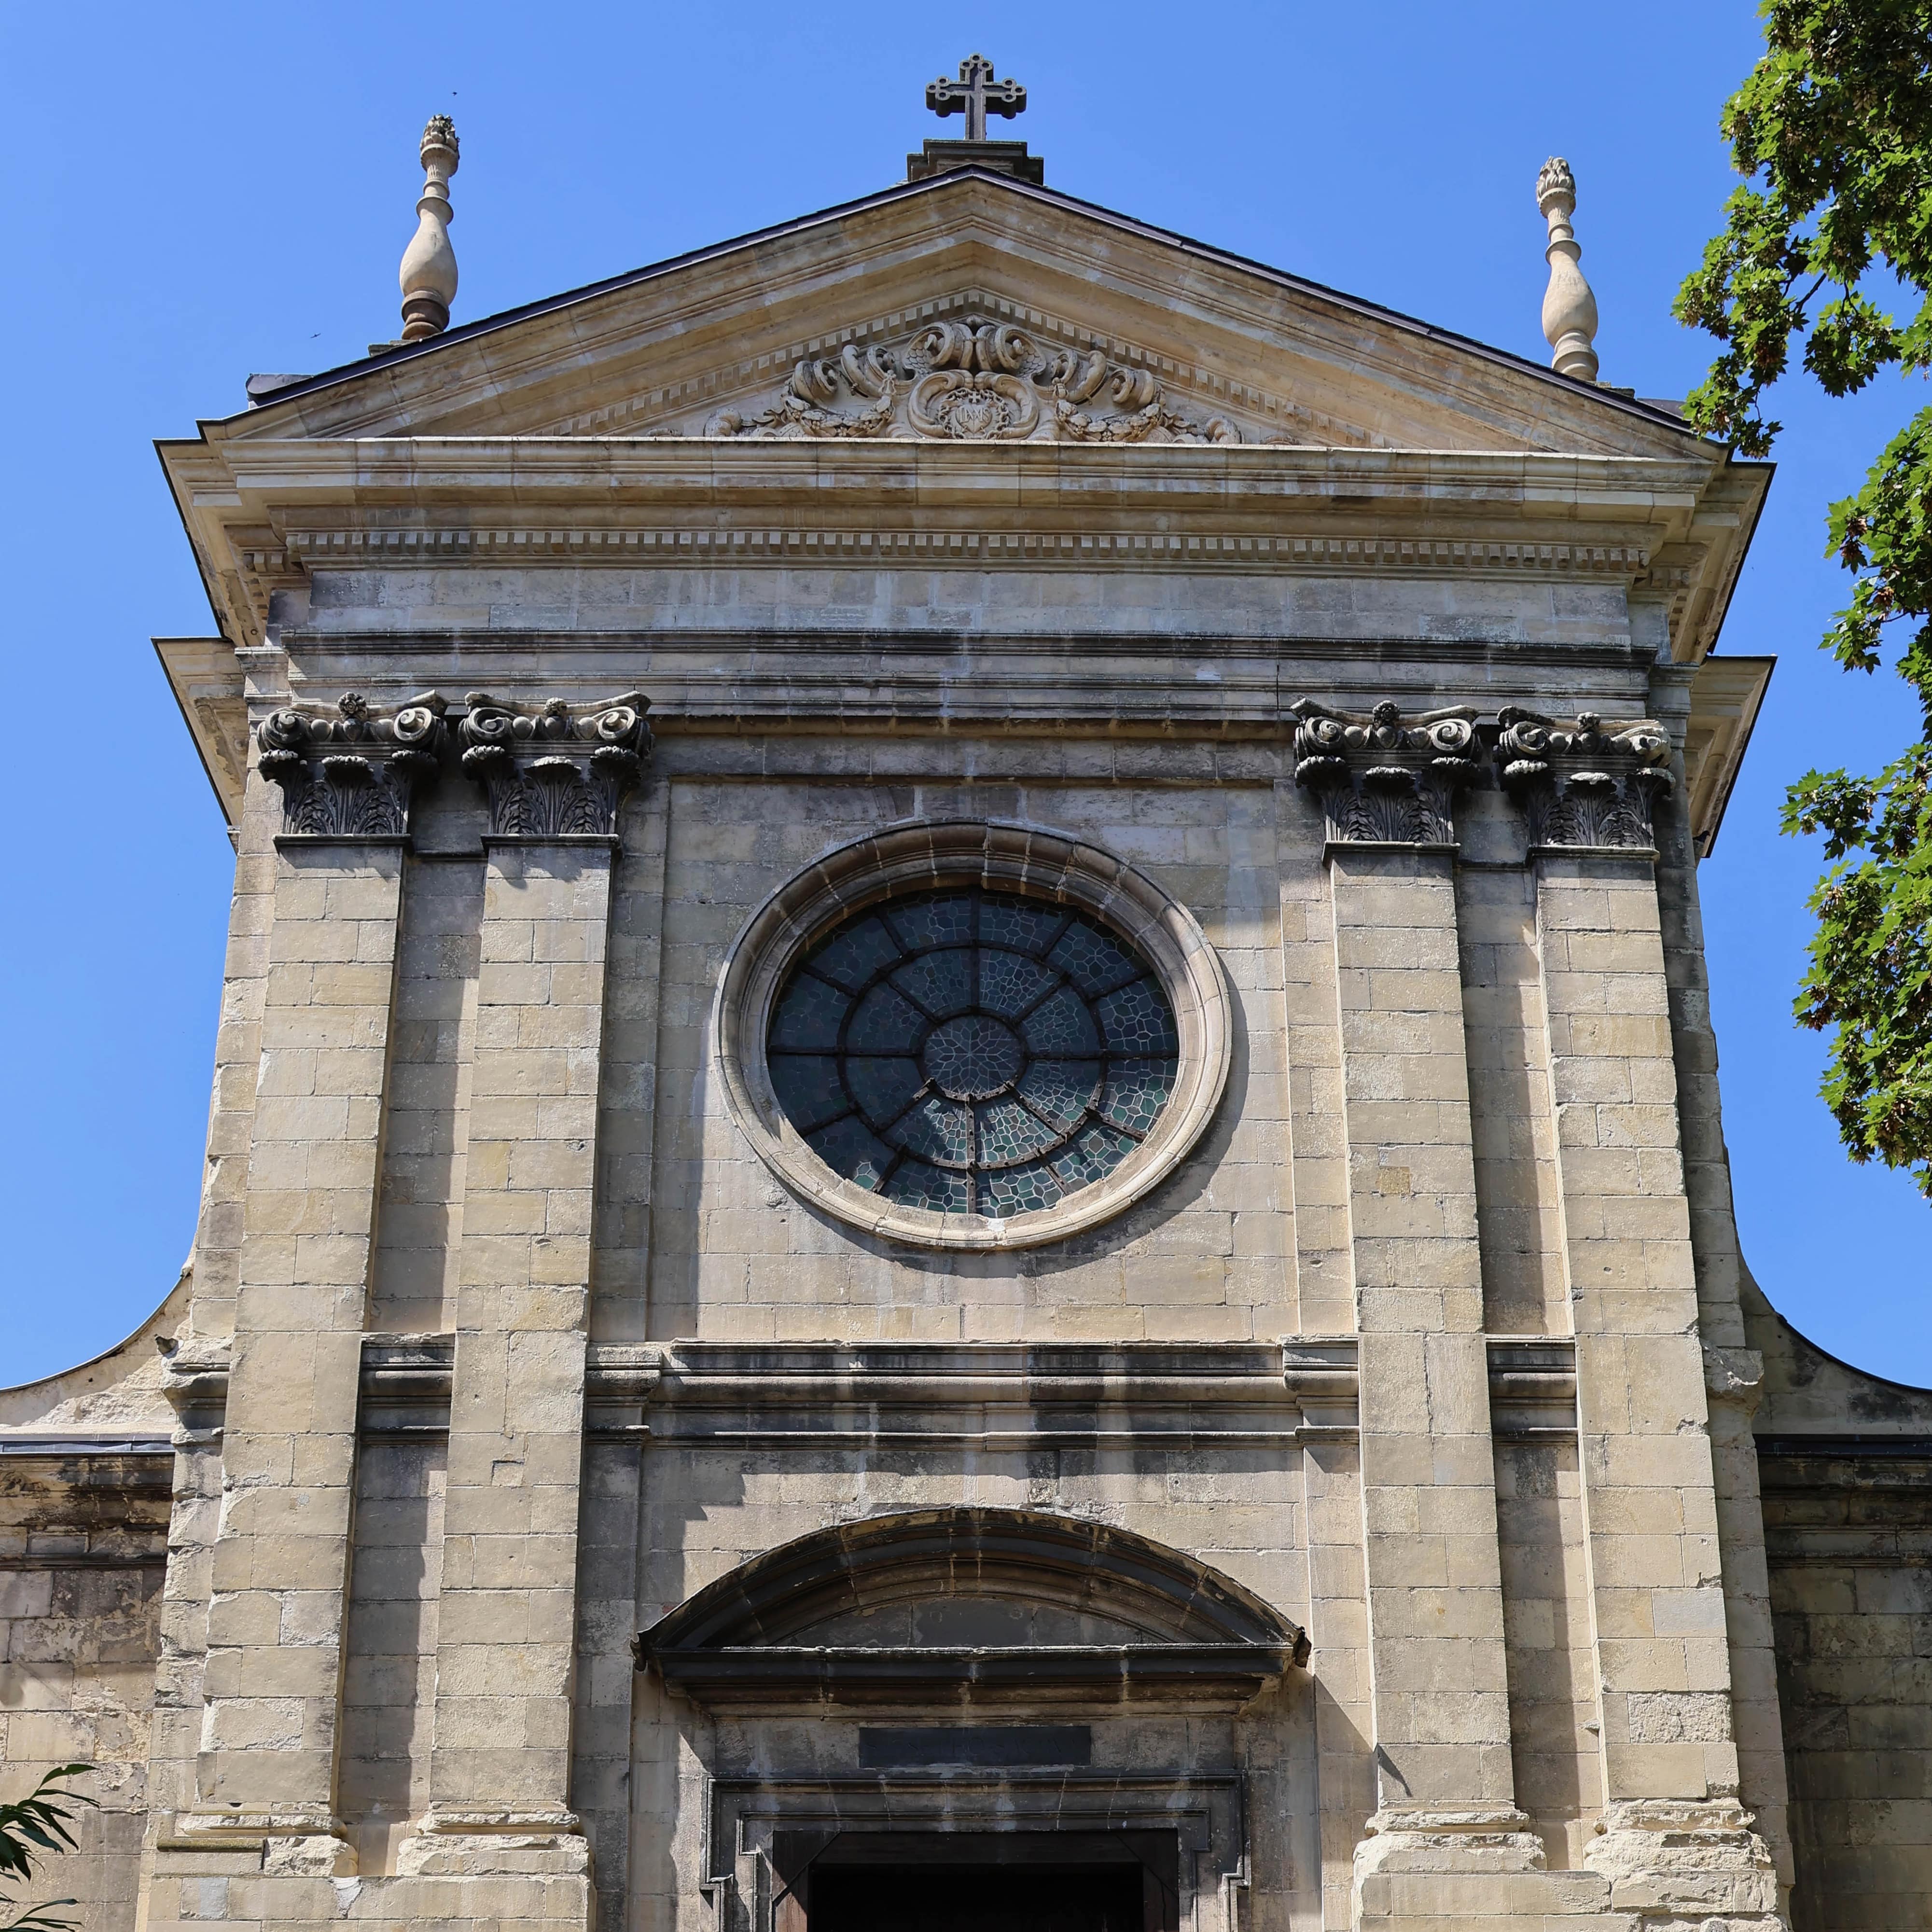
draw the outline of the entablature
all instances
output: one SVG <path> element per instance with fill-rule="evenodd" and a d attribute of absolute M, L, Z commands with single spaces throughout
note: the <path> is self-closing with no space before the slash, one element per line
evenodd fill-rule
<path fill-rule="evenodd" d="M 1711 644 L 1766 478 L 1697 446 L 1677 458 L 1208 445 L 840 442 L 834 452 L 802 441 L 516 439 L 232 443 L 170 446 L 166 454 L 212 595 L 240 641 L 265 636 L 272 595 L 328 569 L 467 566 L 675 570 L 739 566 L 1210 573 L 1233 575 L 1588 581 L 1657 598 L 1666 608 L 1674 656 L 1694 662 Z"/>

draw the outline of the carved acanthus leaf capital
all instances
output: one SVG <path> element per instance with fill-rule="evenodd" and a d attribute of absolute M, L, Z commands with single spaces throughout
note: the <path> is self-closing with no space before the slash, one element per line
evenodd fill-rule
<path fill-rule="evenodd" d="M 1496 756 L 1503 788 L 1521 802 L 1527 815 L 1531 849 L 1622 849 L 1647 851 L 1654 848 L 1654 806 L 1672 789 L 1670 741 L 1661 726 L 1647 719 L 1607 724 L 1595 713 L 1583 712 L 1568 724 L 1513 706 L 1502 710 Z"/>
<path fill-rule="evenodd" d="M 650 701 L 640 692 L 575 707 L 555 698 L 530 709 L 472 692 L 458 728 L 464 770 L 487 790 L 492 836 L 539 838 L 614 835 L 622 798 L 638 781 L 652 742 L 646 716 Z"/>
<path fill-rule="evenodd" d="M 430 691 L 392 710 L 378 710 L 359 693 L 346 693 L 332 709 L 290 705 L 269 714 L 256 728 L 260 770 L 283 788 L 285 834 L 318 838 L 403 837 L 408 831 L 410 803 L 415 786 L 434 777 L 447 740 L 445 700 Z"/>
<path fill-rule="evenodd" d="M 1454 844 L 1454 794 L 1478 775 L 1474 710 L 1461 706 L 1431 710 L 1405 722 L 1396 704 L 1384 700 L 1365 716 L 1342 712 L 1302 698 L 1289 707 L 1298 720 L 1293 743 L 1296 780 L 1318 797 L 1328 816 L 1328 840 L 1332 844 L 1445 847 Z"/>

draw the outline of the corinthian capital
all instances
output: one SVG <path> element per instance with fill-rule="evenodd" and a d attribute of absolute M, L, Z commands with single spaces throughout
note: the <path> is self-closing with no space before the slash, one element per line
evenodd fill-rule
<path fill-rule="evenodd" d="M 1327 814 L 1329 844 L 1448 848 L 1455 843 L 1453 809 L 1455 793 L 1478 776 L 1473 710 L 1464 706 L 1432 710 L 1405 723 L 1396 704 L 1384 700 L 1366 716 L 1340 712 L 1302 698 L 1289 707 L 1298 721 L 1293 742 L 1296 780 L 1318 796 Z"/>
<path fill-rule="evenodd" d="M 574 706 L 554 698 L 529 710 L 472 692 L 458 728 L 464 771 L 486 789 L 493 836 L 548 839 L 614 835 L 618 806 L 638 778 L 652 740 L 646 718 L 650 700 L 638 692 L 590 705 Z"/>
<path fill-rule="evenodd" d="M 434 776 L 447 738 L 444 700 L 432 691 L 391 712 L 374 710 L 360 693 L 346 693 L 332 710 L 291 705 L 264 718 L 256 730 L 260 771 L 283 788 L 285 835 L 319 838 L 400 838 L 407 833 L 412 789 Z"/>
<path fill-rule="evenodd" d="M 1606 724 L 1598 715 L 1586 712 L 1568 724 L 1512 706 L 1501 710 L 1496 755 L 1502 784 L 1526 810 L 1531 849 L 1652 850 L 1654 847 L 1654 808 L 1672 789 L 1670 740 L 1660 726 L 1647 719 Z"/>

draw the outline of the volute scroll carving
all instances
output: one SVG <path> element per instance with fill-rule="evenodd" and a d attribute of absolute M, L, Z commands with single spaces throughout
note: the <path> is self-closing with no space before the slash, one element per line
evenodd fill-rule
<path fill-rule="evenodd" d="M 1655 806 L 1673 789 L 1670 740 L 1659 724 L 1646 719 L 1606 724 L 1598 713 L 1583 712 L 1568 724 L 1514 706 L 1501 710 L 1496 756 L 1502 784 L 1526 811 L 1531 850 L 1654 850 Z"/>
<path fill-rule="evenodd" d="M 332 711 L 289 705 L 268 715 L 256 728 L 260 770 L 283 789 L 284 835 L 310 838 L 402 838 L 407 834 L 412 790 L 436 775 L 448 736 L 443 698 L 430 691 L 391 711 L 377 710 L 361 693 L 346 693 Z"/>
<path fill-rule="evenodd" d="M 1172 405 L 1154 370 L 1120 362 L 1101 350 L 1051 349 L 1016 324 L 970 318 L 933 322 L 894 346 L 846 344 L 837 356 L 802 358 L 777 399 L 755 416 L 726 409 L 712 417 L 706 433 L 714 436 L 776 440 L 913 437 L 944 440 L 1057 440 L 1093 442 L 1238 443 L 1240 431 L 1224 417 L 1192 419 Z"/>
<path fill-rule="evenodd" d="M 457 731 L 464 773 L 484 787 L 488 800 L 490 834 L 499 837 L 542 838 L 614 836 L 622 799 L 638 781 L 652 740 L 646 717 L 650 700 L 639 692 L 579 707 L 555 698 L 529 711 L 482 692 L 471 692 Z"/>
<path fill-rule="evenodd" d="M 1396 704 L 1384 700 L 1365 716 L 1333 710 L 1304 697 L 1289 707 L 1298 720 L 1293 743 L 1296 782 L 1308 788 L 1324 808 L 1330 844 L 1401 845 L 1439 848 L 1454 846 L 1454 804 L 1456 794 L 1479 775 L 1474 710 L 1460 706 L 1430 710 L 1405 722 Z"/>

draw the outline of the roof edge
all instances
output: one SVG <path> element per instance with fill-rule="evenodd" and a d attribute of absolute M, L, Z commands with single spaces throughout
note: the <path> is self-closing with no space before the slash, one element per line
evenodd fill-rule
<path fill-rule="evenodd" d="M 1430 340 L 1442 343 L 1682 435 L 1696 445 L 1713 446 L 1675 410 L 1566 374 L 1539 362 L 1358 296 L 1056 190 L 975 165 L 916 182 L 908 182 L 455 326 L 420 343 L 400 345 L 308 376 L 266 394 L 242 410 L 200 420 L 202 427 L 234 422 L 382 369 L 398 367 L 456 342 L 469 340 L 622 289 L 634 287 L 689 266 L 916 196 L 946 193 L 970 181 L 1061 208 L 1221 266 L 1244 272 Z"/>

